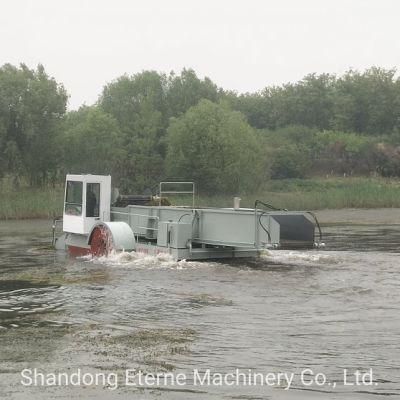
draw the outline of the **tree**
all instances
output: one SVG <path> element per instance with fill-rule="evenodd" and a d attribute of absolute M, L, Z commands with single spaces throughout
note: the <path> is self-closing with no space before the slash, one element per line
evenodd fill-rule
<path fill-rule="evenodd" d="M 192 69 L 183 69 L 180 75 L 175 75 L 172 71 L 170 74 L 167 81 L 166 96 L 166 101 L 168 109 L 168 117 L 177 117 L 183 114 L 191 107 L 196 105 L 202 99 L 207 99 L 214 102 L 218 101 L 219 92 L 217 87 L 209 78 L 205 77 L 204 80 L 200 80 Z"/>
<path fill-rule="evenodd" d="M 326 74 L 309 74 L 300 81 L 295 83 L 289 83 L 279 87 L 272 87 L 264 89 L 262 94 L 269 102 L 271 121 L 269 127 L 283 127 L 289 125 L 300 125 L 322 129 L 329 129 L 330 119 L 332 114 L 334 86 L 336 79 L 334 75 Z"/>
<path fill-rule="evenodd" d="M 63 164 L 65 172 L 81 174 L 82 173 L 113 175 L 113 179 L 119 180 L 120 160 L 124 158 L 125 154 L 122 144 L 122 140 L 117 121 L 111 115 L 107 114 L 97 106 L 90 107 L 82 107 L 77 111 L 73 111 L 68 114 L 65 123 L 65 131 L 60 146 L 63 151 Z"/>
<path fill-rule="evenodd" d="M 117 122 L 122 136 L 122 145 L 125 151 L 121 163 L 121 187 L 125 190 L 142 190 L 154 184 L 154 180 L 158 179 L 163 174 L 163 161 L 165 153 L 165 138 L 167 123 L 165 97 L 165 76 L 153 71 L 145 71 L 132 76 L 124 76 L 109 84 L 104 88 L 99 104 L 103 111 L 113 116 Z"/>
<path fill-rule="evenodd" d="M 66 110 L 67 96 L 65 88 L 47 75 L 42 65 L 38 66 L 36 70 L 30 70 L 22 63 L 19 68 L 6 64 L 0 70 L 0 153 L 1 163 L 6 169 L 6 173 L 17 176 L 26 176 L 32 185 L 44 184 L 50 179 L 54 179 L 57 172 L 58 161 L 57 136 L 61 134 L 61 122 Z"/>
<path fill-rule="evenodd" d="M 301 178 L 305 178 L 306 175 L 311 165 L 311 160 L 307 156 L 308 151 L 305 147 L 292 144 L 288 144 L 285 146 L 275 149 L 271 155 L 272 162 L 271 169 L 271 178 L 274 179 Z"/>
<path fill-rule="evenodd" d="M 254 93 L 247 93 L 239 95 L 231 91 L 225 91 L 221 94 L 222 102 L 227 102 L 233 110 L 239 111 L 245 115 L 250 125 L 257 129 L 276 129 L 276 122 L 272 114 L 272 105 L 271 98 L 263 93 L 258 92 Z"/>
<path fill-rule="evenodd" d="M 333 112 L 332 125 L 334 129 L 344 131 L 373 135 L 389 134 L 398 126 L 400 119 L 400 81 L 394 77 L 396 72 L 394 69 L 389 70 L 373 67 L 362 73 L 351 69 L 338 80 L 336 86 L 335 106 Z"/>
<path fill-rule="evenodd" d="M 257 137 L 256 133 L 248 124 L 242 114 L 207 100 L 201 100 L 197 105 L 191 108 L 182 116 L 172 121 L 168 131 L 168 148 L 166 164 L 169 174 L 190 180 L 194 180 L 202 192 L 209 193 L 221 192 L 232 193 L 254 189 L 264 179 L 265 175 L 262 141 Z"/>
<path fill-rule="evenodd" d="M 273 130 L 263 132 L 265 139 L 269 145 L 268 157 L 271 161 L 271 178 L 275 179 L 298 178 L 305 178 L 313 163 L 314 153 L 319 150 L 315 148 L 319 143 L 316 139 L 317 131 L 315 128 L 309 128 L 304 126 L 292 125 Z"/>

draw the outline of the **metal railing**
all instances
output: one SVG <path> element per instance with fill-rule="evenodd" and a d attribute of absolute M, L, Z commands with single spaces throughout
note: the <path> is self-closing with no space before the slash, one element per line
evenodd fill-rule
<path fill-rule="evenodd" d="M 161 207 L 162 196 L 165 194 L 191 194 L 192 196 L 192 206 L 194 209 L 195 205 L 195 183 L 193 182 L 160 182 L 159 187 L 159 204 Z M 192 189 L 191 191 L 187 191 L 183 190 L 182 191 L 172 190 L 163 190 L 163 185 L 192 185 Z"/>

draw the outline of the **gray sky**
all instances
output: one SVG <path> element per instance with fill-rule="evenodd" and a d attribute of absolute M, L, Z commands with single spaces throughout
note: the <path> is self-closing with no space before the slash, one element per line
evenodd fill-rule
<path fill-rule="evenodd" d="M 32 68 L 41 62 L 49 74 L 65 85 L 70 97 L 69 109 L 75 109 L 84 103 L 89 105 L 96 101 L 104 85 L 125 73 L 132 74 L 148 69 L 166 72 L 173 70 L 178 72 L 183 68 L 193 68 L 200 77 L 208 76 L 219 86 L 241 92 L 261 90 L 264 86 L 300 80 L 304 75 L 313 72 L 342 73 L 351 67 L 362 70 L 373 65 L 389 68 L 398 67 L 400 63 L 400 0 L 263 0 L 141 0 L 14 0 L 2 2 L 0 17 L 0 64 L 9 63 L 17 65 L 22 61 Z"/>

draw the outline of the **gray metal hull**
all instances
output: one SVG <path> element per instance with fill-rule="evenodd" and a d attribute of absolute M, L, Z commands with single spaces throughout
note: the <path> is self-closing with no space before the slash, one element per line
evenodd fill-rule
<path fill-rule="evenodd" d="M 111 220 L 123 222 L 130 226 L 135 236 L 135 244 L 134 249 L 139 252 L 154 255 L 161 253 L 169 254 L 176 259 L 202 259 L 252 257 L 258 256 L 262 250 L 274 248 L 313 248 L 315 240 L 315 224 L 305 212 L 267 211 L 248 209 L 239 209 L 197 208 L 161 206 L 155 207 L 131 205 L 123 208 L 111 207 Z"/>

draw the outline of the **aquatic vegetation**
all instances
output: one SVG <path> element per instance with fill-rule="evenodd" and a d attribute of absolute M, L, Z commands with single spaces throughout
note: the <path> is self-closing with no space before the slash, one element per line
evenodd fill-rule
<path fill-rule="evenodd" d="M 82 329 L 73 335 L 73 339 L 77 346 L 91 352 L 96 356 L 97 364 L 103 368 L 105 364 L 111 363 L 119 369 L 126 365 L 128 359 L 132 368 L 132 362 L 136 368 L 149 373 L 173 371 L 175 367 L 171 362 L 174 356 L 188 354 L 190 353 L 190 344 L 194 341 L 196 334 L 194 330 L 189 328 L 183 329 L 169 329 L 161 328 L 133 330 L 127 326 L 125 330 L 111 327 L 107 328 L 93 325 L 92 327 L 82 325 Z"/>
<path fill-rule="evenodd" d="M 61 341 L 67 340 L 66 336 L 72 333 L 76 330 L 75 326 L 67 324 L 45 324 L 41 325 L 32 324 L 20 326 L 16 329 L 0 329 L 0 338 L 1 358 L 4 369 L 8 365 L 12 365 L 14 370 L 18 370 L 18 364 L 24 365 L 28 362 L 46 362 L 52 360 L 56 351 L 59 347 Z M 45 347 L 46 351 L 42 351 Z"/>
<path fill-rule="evenodd" d="M 85 270 L 79 273 L 69 272 L 62 272 L 48 273 L 44 271 L 26 271 L 15 274 L 13 280 L 19 282 L 25 283 L 24 287 L 38 287 L 59 286 L 75 284 L 103 284 L 110 281 L 110 272 L 106 269 L 96 270 Z M 0 285 L 2 282 L 6 284 L 8 280 L 7 274 L 0 276 Z"/>
<path fill-rule="evenodd" d="M 233 301 L 220 296 L 216 296 L 205 293 L 202 293 L 198 294 L 184 294 L 184 295 L 188 302 L 194 305 L 201 306 L 229 306 L 233 305 Z"/>
<path fill-rule="evenodd" d="M 322 209 L 359 208 L 400 207 L 400 181 L 396 179 L 353 177 L 342 178 L 334 177 L 330 178 L 296 179 L 272 180 L 266 182 L 257 192 L 240 194 L 242 207 L 253 207 L 256 199 L 262 199 L 279 208 L 286 208 L 290 210 L 301 209 L 315 210 Z M 0 190 L 0 219 L 51 218 L 62 214 L 62 208 L 63 188 L 54 188 L 32 189 L 27 188 L 16 190 L 5 189 Z M 233 200 L 231 195 L 216 195 L 214 196 L 198 196 L 195 203 L 199 206 L 232 207 Z M 187 204 L 188 199 L 170 197 L 171 203 L 176 205 Z"/>

